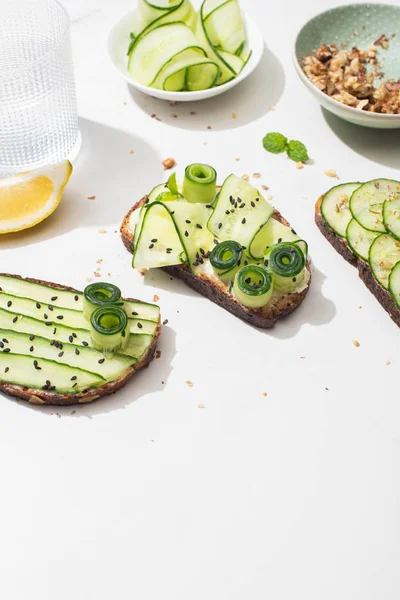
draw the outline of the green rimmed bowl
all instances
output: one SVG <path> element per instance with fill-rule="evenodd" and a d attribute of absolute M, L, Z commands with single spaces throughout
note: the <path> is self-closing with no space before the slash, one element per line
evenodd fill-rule
<path fill-rule="evenodd" d="M 388 50 L 379 49 L 378 60 L 383 60 L 382 69 L 386 78 L 392 78 L 396 80 L 400 78 L 400 6 L 385 4 L 362 3 L 345 5 L 328 10 L 315 16 L 302 27 L 296 38 L 293 50 L 293 57 L 295 68 L 301 80 L 323 107 L 337 116 L 356 124 L 369 127 L 385 129 L 400 128 L 400 115 L 392 115 L 369 112 L 347 106 L 331 98 L 315 86 L 307 77 L 302 70 L 300 63 L 302 57 L 312 55 L 314 50 L 324 43 L 330 44 L 336 43 L 339 49 L 341 43 L 348 42 L 348 47 L 357 46 L 366 49 L 378 38 L 385 33 L 390 40 Z M 391 38 L 394 33 L 395 37 Z"/>

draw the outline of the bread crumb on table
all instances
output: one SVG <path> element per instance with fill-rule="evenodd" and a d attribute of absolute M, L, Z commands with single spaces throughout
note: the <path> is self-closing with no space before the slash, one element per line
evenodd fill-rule
<path fill-rule="evenodd" d="M 266 397 L 267 397 L 268 393 L 267 395 L 267 392 L 263 392 L 263 396 Z"/>
<path fill-rule="evenodd" d="M 359 347 L 360 345 L 359 341 L 357 340 L 352 340 L 352 342 L 355 347 Z"/>
<path fill-rule="evenodd" d="M 135 152 L 132 148 L 129 152 L 129 154 L 133 155 Z"/>
<path fill-rule="evenodd" d="M 159 359 L 161 356 L 161 351 L 159 350 L 157 350 L 155 354 L 155 359 Z"/>
<path fill-rule="evenodd" d="M 296 165 L 296 169 L 303 169 L 304 167 L 304 166 L 303 162 L 299 161 L 301 162 L 297 162 Z"/>
<path fill-rule="evenodd" d="M 391 362 L 392 361 L 388 360 L 385 362 L 385 366 L 386 364 L 387 366 L 391 364 Z"/>
<path fill-rule="evenodd" d="M 164 170 L 168 170 L 176 166 L 176 161 L 174 158 L 170 157 L 168 158 L 167 158 L 162 161 L 162 165 L 164 166 Z"/>
<path fill-rule="evenodd" d="M 98 231 L 99 234 L 103 234 L 107 233 L 107 230 L 104 228 L 100 228 Z"/>
<path fill-rule="evenodd" d="M 242 174 L 241 178 L 246 181 L 249 181 L 249 175 L 247 174 Z"/>
<path fill-rule="evenodd" d="M 327 170 L 323 172 L 325 173 L 324 174 L 329 177 L 334 178 L 340 179 L 339 178 L 339 176 L 338 176 L 336 171 L 334 170 Z"/>
<path fill-rule="evenodd" d="M 190 388 L 193 387 L 194 384 L 189 380 L 186 380 L 186 383 Z"/>
<path fill-rule="evenodd" d="M 90 196 L 88 198 L 87 196 L 88 200 L 95 200 L 96 196 L 92 195 L 94 196 Z"/>
<path fill-rule="evenodd" d="M 267 191 L 269 188 L 267 185 L 263 185 L 261 186 L 263 190 Z"/>
<path fill-rule="evenodd" d="M 158 302 L 159 300 L 159 296 L 156 294 L 153 295 L 153 300 L 154 302 Z"/>
<path fill-rule="evenodd" d="M 232 119 L 236 119 L 237 117 L 237 115 L 234 111 L 232 114 Z"/>
<path fill-rule="evenodd" d="M 259 179 L 261 176 L 262 175 L 258 172 L 256 172 L 252 174 L 252 178 L 257 179 Z"/>
<path fill-rule="evenodd" d="M 203 403 L 202 403 L 200 403 L 196 406 L 201 409 L 206 407 L 205 406 Z"/>

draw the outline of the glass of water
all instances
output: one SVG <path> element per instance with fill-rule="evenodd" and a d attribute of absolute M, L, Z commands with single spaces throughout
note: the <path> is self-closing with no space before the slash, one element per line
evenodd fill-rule
<path fill-rule="evenodd" d="M 73 159 L 80 147 L 76 97 L 70 40 L 70 25 L 68 13 L 57 0 L 0 0 L 0 177 L 58 162 L 68 158 Z"/>

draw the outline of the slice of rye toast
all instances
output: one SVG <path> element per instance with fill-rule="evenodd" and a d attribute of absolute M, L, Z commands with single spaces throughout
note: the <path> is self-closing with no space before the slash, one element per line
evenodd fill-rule
<path fill-rule="evenodd" d="M 182 280 L 190 287 L 239 318 L 257 327 L 264 328 L 272 328 L 276 322 L 292 312 L 301 304 L 307 294 L 311 281 L 310 263 L 307 259 L 306 267 L 309 275 L 306 287 L 299 293 L 291 293 L 273 296 L 266 306 L 256 309 L 247 308 L 238 302 L 232 295 L 228 293 L 224 285 L 204 274 L 195 276 L 186 265 L 163 267 L 164 271 L 173 276 Z M 140 208 L 147 199 L 147 194 L 131 208 L 124 218 L 120 230 L 122 240 L 127 250 L 132 254 L 134 237 L 133 233 L 129 227 L 129 223 L 132 213 Z M 279 212 L 275 210 L 272 217 L 286 226 L 290 227 L 290 225 Z"/>
<path fill-rule="evenodd" d="M 154 335 L 154 340 L 140 361 L 130 366 L 126 372 L 113 381 L 104 383 L 103 385 L 75 394 L 65 394 L 33 388 L 18 385 L 0 381 L 0 391 L 10 396 L 16 397 L 25 400 L 34 405 L 46 405 L 65 406 L 90 403 L 102 397 L 107 396 L 116 392 L 126 385 L 130 378 L 137 372 L 148 366 L 154 357 L 161 330 L 160 316 Z M 18 275 L 11 275 L 7 273 L 0 273 L 2 274 L 58 289 L 75 292 L 80 292 L 71 287 L 33 278 L 24 278 Z M 126 300 L 135 302 L 139 300 L 132 298 L 125 298 Z"/>
<path fill-rule="evenodd" d="M 354 255 L 347 243 L 346 239 L 339 236 L 332 230 L 323 217 L 321 213 L 321 205 L 323 198 L 323 194 L 318 200 L 315 206 L 315 223 L 324 236 L 341 256 L 351 264 L 357 268 L 359 277 L 389 315 L 396 325 L 400 326 L 400 312 L 391 294 L 380 285 L 375 278 L 368 263 Z"/>

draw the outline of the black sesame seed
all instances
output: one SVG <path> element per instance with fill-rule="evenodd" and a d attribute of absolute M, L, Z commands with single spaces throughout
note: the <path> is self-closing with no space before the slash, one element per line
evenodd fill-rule
<path fill-rule="evenodd" d="M 54 310 L 53 307 L 54 306 L 48 305 L 48 309 L 49 311 L 53 311 Z"/>
<path fill-rule="evenodd" d="M 282 242 L 282 238 L 278 238 L 278 243 L 281 243 Z"/>
<path fill-rule="evenodd" d="M 229 215 L 230 214 L 230 210 L 229 209 L 225 211 L 225 214 Z"/>
<path fill-rule="evenodd" d="M 50 343 L 51 346 L 55 345 L 56 341 L 55 343 L 55 340 L 51 340 Z"/>
<path fill-rule="evenodd" d="M 197 267 L 199 264 L 200 263 L 196 260 L 193 264 L 193 266 Z"/>
<path fill-rule="evenodd" d="M 42 386 L 42 390 L 48 390 L 49 388 L 49 387 L 47 384 Z"/>
<path fill-rule="evenodd" d="M 56 318 L 60 320 L 62 320 L 64 318 L 63 315 L 57 315 L 57 317 Z"/>
<path fill-rule="evenodd" d="M 200 248 L 200 253 L 203 255 L 205 255 L 205 252 L 203 248 Z"/>
<path fill-rule="evenodd" d="M 241 208 L 245 207 L 245 203 L 243 203 L 238 207 Z"/>
<path fill-rule="evenodd" d="M 75 382 L 72 386 L 72 388 L 75 388 L 77 386 L 77 382 Z"/>
<path fill-rule="evenodd" d="M 46 321 L 45 324 L 47 326 L 51 326 L 52 324 L 52 322 L 48 321 Z"/>
<path fill-rule="evenodd" d="M 255 204 L 252 200 L 251 202 L 251 205 L 254 209 L 255 205 Z"/>
<path fill-rule="evenodd" d="M 77 338 L 77 334 L 74 332 L 73 331 L 72 336 L 75 338 Z"/>
<path fill-rule="evenodd" d="M 64 353 L 64 351 L 62 351 L 58 353 L 58 357 L 62 357 Z"/>
<path fill-rule="evenodd" d="M 175 214 L 175 211 L 171 211 L 170 214 L 173 215 Z"/>
<path fill-rule="evenodd" d="M 269 261 L 267 258 L 264 262 L 264 266 L 266 266 L 267 267 L 269 263 Z"/>
<path fill-rule="evenodd" d="M 44 318 L 45 319 L 47 320 L 48 318 L 48 316 L 45 312 L 43 316 Z"/>
<path fill-rule="evenodd" d="M 52 385 L 54 386 L 50 386 L 49 389 L 50 391 L 54 391 L 56 388 L 56 386 Z"/>
<path fill-rule="evenodd" d="M 251 278 L 249 277 L 245 279 L 245 283 L 249 284 L 251 282 Z"/>
<path fill-rule="evenodd" d="M 84 341 L 82 341 L 82 345 L 86 347 L 88 346 L 88 342 Z"/>
<path fill-rule="evenodd" d="M 78 295 L 75 295 L 74 298 L 75 301 L 78 301 L 79 298 Z"/>
<path fill-rule="evenodd" d="M 73 381 L 77 379 L 77 376 L 73 376 L 72 378 L 71 376 L 71 381 Z"/>
<path fill-rule="evenodd" d="M 105 360 L 105 358 L 101 358 L 103 359 L 99 359 L 98 362 L 99 364 L 103 364 Z"/>
<path fill-rule="evenodd" d="M 5 343 L 9 343 L 8 340 L 9 339 L 3 338 L 2 337 L 2 341 Z"/>
<path fill-rule="evenodd" d="M 297 235 L 295 230 L 292 228 L 291 231 L 294 235 Z"/>
<path fill-rule="evenodd" d="M 295 282 L 296 282 L 296 277 L 293 277 L 292 281 Z"/>
<path fill-rule="evenodd" d="M 168 253 L 172 252 L 172 248 L 166 248 L 166 252 Z"/>
<path fill-rule="evenodd" d="M 53 335 L 55 335 L 57 330 L 56 327 L 55 327 L 53 331 Z"/>
<path fill-rule="evenodd" d="M 7 303 L 7 307 L 10 307 L 12 305 L 12 301 L 8 301 Z"/>
<path fill-rule="evenodd" d="M 154 243 L 152 243 L 149 245 L 149 249 L 152 249 L 154 247 Z"/>
<path fill-rule="evenodd" d="M 249 264 L 247 260 L 244 261 L 244 266 L 247 266 Z"/>
<path fill-rule="evenodd" d="M 187 219 L 185 222 L 188 224 L 191 224 L 191 221 Z"/>
<path fill-rule="evenodd" d="M 78 348 L 75 349 L 75 354 L 78 355 L 80 354 L 80 352 Z"/>
<path fill-rule="evenodd" d="M 10 348 L 6 348 L 2 351 L 5 353 L 9 353 L 10 352 Z"/>
<path fill-rule="evenodd" d="M 4 343 L 0 341 L 0 348 L 4 348 Z"/>
<path fill-rule="evenodd" d="M 41 308 L 41 306 L 39 302 L 36 302 L 36 308 L 39 309 Z"/>
<path fill-rule="evenodd" d="M 246 218 L 243 218 L 241 222 L 243 224 L 247 223 L 246 222 Z"/>
<path fill-rule="evenodd" d="M 240 266 L 241 262 L 241 260 L 239 259 L 236 264 L 238 265 L 236 266 Z"/>
<path fill-rule="evenodd" d="M 218 243 L 218 240 L 214 239 L 213 242 L 214 240 L 214 244 L 218 245 L 219 241 Z"/>
<path fill-rule="evenodd" d="M 9 367 L 6 367 L 4 371 L 6 374 L 9 370 Z"/>
<path fill-rule="evenodd" d="M 219 223 L 218 225 L 218 229 L 221 229 L 222 227 L 222 223 Z"/>
<path fill-rule="evenodd" d="M 259 202 L 259 198 L 256 198 L 256 202 Z"/>
<path fill-rule="evenodd" d="M 13 323 L 16 323 L 18 319 L 18 318 L 16 315 L 12 320 Z"/>
<path fill-rule="evenodd" d="M 58 348 L 59 348 L 60 345 L 58 341 L 55 341 L 55 347 Z"/>
<path fill-rule="evenodd" d="M 187 237 L 189 236 L 189 235 L 188 231 L 185 230 L 184 234 L 186 238 Z"/>
<path fill-rule="evenodd" d="M 73 342 L 73 338 L 71 334 L 69 337 L 70 338 L 68 338 L 70 343 L 72 343 Z"/>
<path fill-rule="evenodd" d="M 50 380 L 46 380 L 46 385 L 50 386 L 51 384 Z"/>
<path fill-rule="evenodd" d="M 33 341 L 34 337 L 34 335 L 32 334 L 29 336 L 29 340 L 32 341 Z"/>
<path fill-rule="evenodd" d="M 139 329 L 142 329 L 143 325 L 139 322 L 138 321 L 137 326 Z"/>
<path fill-rule="evenodd" d="M 235 211 L 234 209 L 231 209 L 230 212 L 231 213 L 233 214 Z"/>
<path fill-rule="evenodd" d="M 58 296 L 54 296 L 52 297 L 51 298 L 52 303 L 53 302 L 57 300 L 58 298 Z"/>
<path fill-rule="evenodd" d="M 158 241 L 157 238 L 153 238 L 151 241 L 151 242 L 156 243 Z"/>
<path fill-rule="evenodd" d="M 38 363 L 39 362 L 35 359 L 33 362 L 33 364 L 36 368 L 38 364 Z"/>
<path fill-rule="evenodd" d="M 33 352 L 34 350 L 34 346 L 31 346 L 29 349 L 30 352 Z"/>
<path fill-rule="evenodd" d="M 199 229 L 203 229 L 203 228 L 201 224 L 196 224 L 196 227 Z"/>

